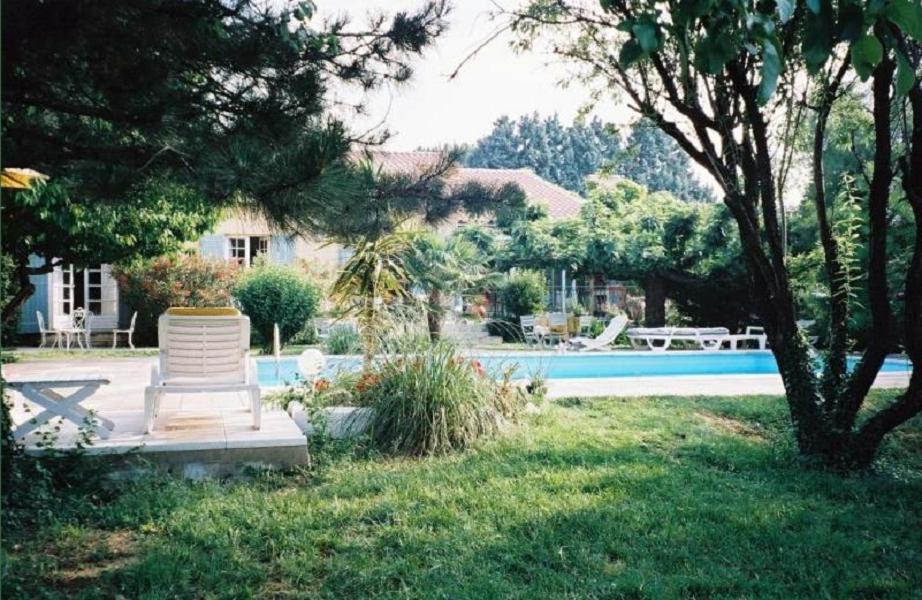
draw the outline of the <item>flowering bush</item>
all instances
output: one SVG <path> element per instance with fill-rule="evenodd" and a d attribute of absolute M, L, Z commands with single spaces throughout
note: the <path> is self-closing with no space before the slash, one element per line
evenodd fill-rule
<path fill-rule="evenodd" d="M 200 307 L 231 306 L 232 294 L 241 269 L 235 264 L 227 261 L 203 259 L 197 255 L 186 254 L 134 261 L 128 264 L 116 266 L 114 272 L 119 284 L 121 296 L 130 308 L 138 312 L 135 338 L 143 344 L 156 343 L 156 324 L 158 316 L 171 306 Z"/>

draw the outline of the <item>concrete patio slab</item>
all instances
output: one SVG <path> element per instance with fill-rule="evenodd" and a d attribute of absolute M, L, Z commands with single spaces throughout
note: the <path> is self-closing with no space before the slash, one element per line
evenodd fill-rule
<path fill-rule="evenodd" d="M 108 440 L 95 439 L 85 449 L 86 455 L 100 457 L 135 456 L 171 470 L 194 476 L 198 474 L 229 474 L 245 464 L 287 468 L 308 463 L 306 437 L 287 413 L 277 407 L 263 406 L 261 430 L 254 430 L 244 393 L 205 394 L 181 394 L 165 396 L 153 432 L 144 434 L 144 390 L 155 358 L 139 358 L 66 361 L 40 361 L 9 364 L 2 367 L 4 377 L 12 379 L 32 379 L 53 374 L 57 377 L 75 377 L 91 372 L 107 377 L 112 382 L 82 403 L 84 407 L 112 420 L 116 424 Z M 52 449 L 71 449 L 77 446 L 79 432 L 77 425 L 53 419 L 52 424 L 26 436 L 24 443 L 27 452 L 35 454 L 47 452 L 47 435 L 43 438 L 42 431 L 49 432 L 55 427 Z M 17 425 L 25 422 L 42 410 L 13 392 L 12 418 Z"/>

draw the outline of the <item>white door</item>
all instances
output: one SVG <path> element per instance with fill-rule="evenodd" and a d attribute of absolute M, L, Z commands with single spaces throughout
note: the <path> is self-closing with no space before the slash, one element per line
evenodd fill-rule
<path fill-rule="evenodd" d="M 50 311 L 49 328 L 65 328 L 71 325 L 71 314 L 73 310 L 74 294 L 74 271 L 72 265 L 54 267 L 52 274 L 52 306 Z"/>
<path fill-rule="evenodd" d="M 117 282 L 112 275 L 110 265 L 104 264 L 97 267 L 88 268 L 83 272 L 85 308 L 92 312 L 94 316 L 91 328 L 96 329 L 112 329 L 117 327 L 118 315 L 118 293 Z"/>

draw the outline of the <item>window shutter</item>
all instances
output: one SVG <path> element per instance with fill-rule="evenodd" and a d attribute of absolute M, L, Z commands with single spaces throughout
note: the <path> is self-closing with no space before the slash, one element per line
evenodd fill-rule
<path fill-rule="evenodd" d="M 271 239 L 270 260 L 275 263 L 282 264 L 291 264 L 294 260 L 295 256 L 294 247 L 294 238 L 283 235 L 273 235 Z"/>
<path fill-rule="evenodd" d="M 36 287 L 34 293 L 26 300 L 21 310 L 21 318 L 19 324 L 19 333 L 38 333 L 38 322 L 35 312 L 40 310 L 47 325 L 49 317 L 48 297 L 50 274 L 29 275 L 31 283 Z M 39 267 L 44 264 L 44 260 L 37 256 L 31 255 L 29 263 L 30 267 Z"/>
<path fill-rule="evenodd" d="M 201 238 L 200 243 L 200 251 L 203 258 L 222 259 L 226 257 L 225 249 L 226 243 L 225 236 L 221 235 L 209 235 Z"/>

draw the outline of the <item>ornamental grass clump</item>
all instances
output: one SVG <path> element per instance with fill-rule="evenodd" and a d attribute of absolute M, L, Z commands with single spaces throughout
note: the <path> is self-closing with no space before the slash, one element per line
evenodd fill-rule
<path fill-rule="evenodd" d="M 384 451 L 417 456 L 439 454 L 468 447 L 479 438 L 496 433 L 506 418 L 510 402 L 502 396 L 508 391 L 492 379 L 477 360 L 458 354 L 451 344 L 439 342 L 417 353 L 394 354 L 377 364 L 373 372 L 365 374 L 359 386 L 365 404 L 373 407 L 374 415 L 368 432 L 372 442 Z"/>

